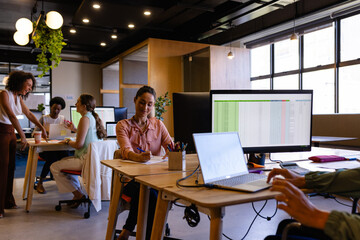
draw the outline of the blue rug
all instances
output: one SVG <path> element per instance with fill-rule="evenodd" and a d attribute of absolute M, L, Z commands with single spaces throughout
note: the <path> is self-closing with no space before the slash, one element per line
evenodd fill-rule
<path fill-rule="evenodd" d="M 24 151 L 22 151 L 18 150 L 16 153 L 16 163 L 15 174 L 15 178 L 24 178 L 25 174 L 26 167 L 28 155 L 28 149 Z M 36 176 L 40 176 L 41 171 L 44 164 L 44 162 L 42 161 L 38 161 Z"/>

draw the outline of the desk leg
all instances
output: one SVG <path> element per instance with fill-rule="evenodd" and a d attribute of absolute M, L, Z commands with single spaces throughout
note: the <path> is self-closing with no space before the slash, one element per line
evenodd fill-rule
<path fill-rule="evenodd" d="M 151 237 L 151 240 L 163 239 L 164 229 L 165 231 L 165 226 L 169 209 L 170 209 L 170 201 L 168 200 L 163 200 L 162 193 L 160 190 L 158 194 L 156 209 L 155 212 L 154 220 Z"/>
<path fill-rule="evenodd" d="M 23 189 L 23 193 L 22 197 L 25 201 L 28 190 L 28 186 L 30 171 L 32 165 L 33 153 L 33 147 L 29 147 L 28 157 L 27 162 L 25 174 L 24 181 Z"/>
<path fill-rule="evenodd" d="M 121 204 L 120 199 L 122 184 L 120 181 L 120 176 L 116 171 L 113 175 L 112 190 L 112 194 L 110 202 L 107 229 L 106 236 L 106 240 L 113 240 L 115 235 L 115 230 L 117 222 L 118 214 L 118 210 Z"/>
<path fill-rule="evenodd" d="M 223 223 L 222 219 L 224 215 L 224 208 L 212 208 L 214 209 L 210 209 L 210 219 L 211 217 L 210 224 L 210 240 L 215 240 L 222 239 L 222 233 Z"/>
<path fill-rule="evenodd" d="M 138 211 L 138 216 L 136 234 L 136 239 L 139 240 L 144 240 L 146 236 L 146 230 L 148 213 L 149 197 L 150 191 L 148 187 L 146 185 L 140 184 L 139 200 Z"/>
<path fill-rule="evenodd" d="M 32 158 L 31 163 L 30 174 L 28 180 L 28 189 L 26 206 L 25 210 L 28 212 L 29 212 L 32 202 L 33 193 L 34 187 L 35 178 L 37 166 L 38 157 L 38 153 L 36 148 L 35 146 L 32 152 Z"/>

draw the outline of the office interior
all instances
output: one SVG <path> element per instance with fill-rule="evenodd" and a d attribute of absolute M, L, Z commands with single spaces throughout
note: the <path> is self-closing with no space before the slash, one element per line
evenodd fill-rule
<path fill-rule="evenodd" d="M 32 43 L 20 47 L 13 40 L 16 19 L 26 17 L 36 19 L 42 9 L 46 12 L 54 10 L 62 14 L 64 21 L 62 29 L 66 45 L 63 49 L 59 66 L 51 70 L 42 78 L 38 78 L 37 90 L 27 101 L 28 107 L 35 110 L 39 103 L 45 103 L 47 112 L 50 97 L 60 96 L 65 99 L 67 107 L 61 113 L 70 120 L 70 106 L 74 106 L 79 95 L 87 92 L 95 97 L 99 106 L 126 107 L 128 119 L 135 114 L 133 98 L 138 88 L 144 85 L 152 86 L 160 96 L 168 92 L 172 101 L 174 93 L 187 92 L 208 92 L 212 90 L 313 90 L 312 135 L 354 138 L 347 141 L 321 143 L 321 147 L 360 150 L 360 130 L 357 123 L 360 119 L 360 102 L 358 98 L 359 85 L 357 78 L 360 68 L 360 48 L 357 43 L 360 33 L 360 0 L 280 0 L 276 1 L 234 0 L 208 0 L 118 1 L 107 0 L 95 2 L 101 5 L 99 9 L 92 8 L 94 1 L 76 0 L 68 1 L 0 0 L 2 12 L 0 16 L 0 78 L 4 79 L 12 70 L 29 71 L 38 76 L 36 56 L 39 52 Z M 62 195 L 58 194 L 55 183 L 50 181 L 48 193 L 44 195 L 34 194 L 33 209 L 29 214 L 23 211 L 24 203 L 21 197 L 23 178 L 16 178 L 14 192 L 20 209 L 9 211 L 9 217 L 0 220 L 0 234 L 9 239 L 26 236 L 30 239 L 44 239 L 52 235 L 54 239 L 101 239 L 105 238 L 109 203 L 104 200 L 102 211 L 92 214 L 91 219 L 81 219 L 81 210 L 55 212 L 54 207 Z M 247 232 L 255 215 L 251 203 L 228 207 L 224 219 L 224 233 L 231 239 L 241 239 Z M 183 209 L 173 205 L 168 218 L 172 237 L 180 239 L 209 239 L 209 222 L 206 215 L 201 213 L 201 223 L 196 227 L 191 229 L 183 219 Z M 274 233 L 279 222 L 289 216 L 280 209 L 271 221 L 257 218 L 245 239 L 262 239 L 266 236 Z M 332 199 L 317 196 L 311 199 L 316 206 L 329 210 L 334 209 L 351 211 L 352 200 L 340 199 L 341 205 Z M 172 103 L 162 117 L 171 136 L 176 135 L 174 105 Z M 270 199 L 264 214 L 271 215 L 275 212 L 275 201 Z M 120 214 L 117 227 L 121 229 L 127 214 Z M 260 209 L 264 202 L 257 202 L 255 208 Z M 83 23 L 84 17 L 90 18 L 90 23 Z M 147 16 L 143 15 L 145 10 L 152 12 Z M 0 89 L 4 89 L 4 82 L 0 82 Z M 128 28 L 130 23 L 134 24 L 135 28 Z M 76 29 L 76 33 L 70 33 L 70 29 Z M 234 57 L 229 59 L 230 51 Z"/>

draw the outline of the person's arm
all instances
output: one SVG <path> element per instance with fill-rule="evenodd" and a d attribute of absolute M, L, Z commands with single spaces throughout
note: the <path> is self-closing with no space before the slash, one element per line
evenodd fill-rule
<path fill-rule="evenodd" d="M 0 102 L 11 123 L 18 133 L 21 139 L 21 150 L 24 150 L 28 144 L 24 133 L 16 116 L 13 112 L 10 106 L 9 100 L 9 96 L 6 91 L 2 91 L 0 94 Z"/>
<path fill-rule="evenodd" d="M 46 140 L 47 139 L 47 135 L 46 131 L 44 127 L 35 116 L 28 108 L 25 104 L 22 98 L 20 98 L 20 101 L 22 109 L 23 114 L 32 122 L 40 129 L 41 129 L 42 133 L 42 137 Z"/>
<path fill-rule="evenodd" d="M 151 159 L 151 154 L 149 151 L 140 153 L 140 154 L 134 152 L 130 141 L 129 136 L 128 129 L 125 122 L 121 121 L 117 123 L 116 128 L 116 132 L 117 140 L 120 146 L 120 148 L 121 156 L 125 159 L 131 160 L 139 162 L 146 162 Z"/>
<path fill-rule="evenodd" d="M 80 120 L 77 130 L 76 139 L 76 141 L 66 140 L 65 141 L 67 144 L 76 149 L 79 149 L 83 147 L 88 130 L 90 125 L 90 121 L 88 117 L 82 117 Z"/>
<path fill-rule="evenodd" d="M 316 172 L 312 172 L 305 175 L 305 188 L 314 189 L 315 192 L 322 192 L 335 193 L 346 192 L 359 191 L 360 185 L 360 167 L 355 169 L 351 169 L 340 171 L 330 173 Z"/>
<path fill-rule="evenodd" d="M 360 217 L 359 215 L 351 214 L 346 212 L 332 211 L 329 215 L 327 222 L 326 222 L 324 231 L 326 235 L 331 236 L 332 240 L 354 239 L 352 240 L 358 239 L 358 236 L 360 236 Z"/>

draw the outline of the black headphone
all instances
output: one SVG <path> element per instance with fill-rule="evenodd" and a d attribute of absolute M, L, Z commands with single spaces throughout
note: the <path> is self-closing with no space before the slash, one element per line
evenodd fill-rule
<path fill-rule="evenodd" d="M 190 227 L 196 227 L 200 221 L 200 216 L 196 206 L 194 204 L 190 204 L 192 205 L 186 207 L 184 211 L 184 217 L 182 218 L 186 219 L 187 222 Z"/>

